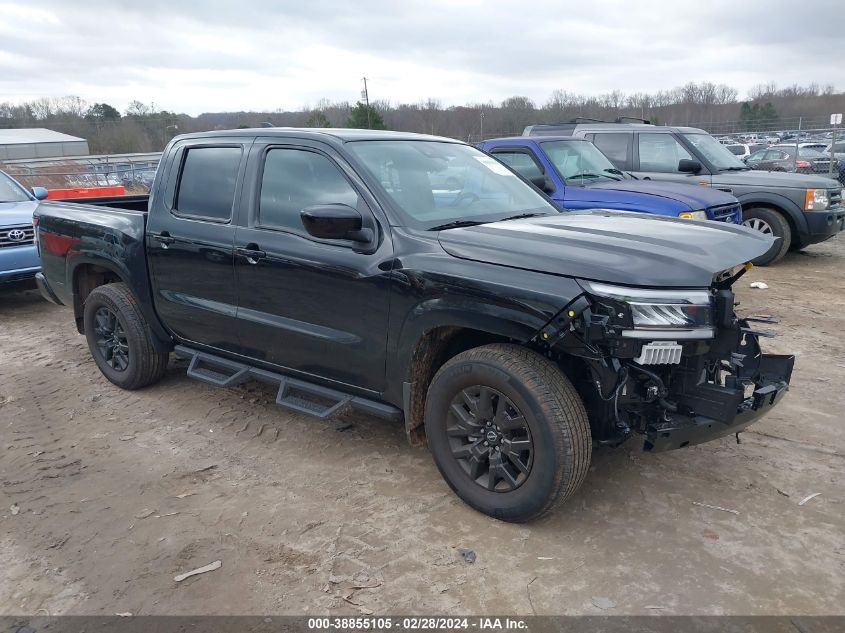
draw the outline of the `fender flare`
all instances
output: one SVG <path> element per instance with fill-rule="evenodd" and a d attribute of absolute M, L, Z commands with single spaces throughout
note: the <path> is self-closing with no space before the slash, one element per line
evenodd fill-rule
<path fill-rule="evenodd" d="M 107 270 L 115 275 L 128 286 L 133 295 L 138 299 L 140 309 L 149 327 L 153 346 L 157 351 L 168 352 L 173 349 L 173 341 L 169 334 L 165 331 L 152 307 L 152 300 L 149 290 L 146 275 L 139 279 L 139 275 L 134 273 L 119 259 L 114 259 L 96 255 L 81 255 L 67 259 L 68 264 L 67 277 L 72 292 L 74 315 L 78 323 L 82 316 L 83 305 L 79 298 L 77 283 L 80 267 L 91 265 Z"/>
<path fill-rule="evenodd" d="M 762 192 L 756 192 L 737 196 L 737 197 L 744 211 L 747 206 L 768 206 L 784 213 L 792 229 L 796 231 L 799 235 L 805 235 L 808 231 L 808 225 L 802 209 L 792 200 L 786 196 L 774 193 Z"/>

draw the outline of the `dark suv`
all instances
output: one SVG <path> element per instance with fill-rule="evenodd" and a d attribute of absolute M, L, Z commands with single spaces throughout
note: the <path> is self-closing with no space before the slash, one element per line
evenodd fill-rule
<path fill-rule="evenodd" d="M 804 174 L 753 171 L 723 145 L 704 131 L 696 128 L 656 126 L 645 123 L 602 122 L 586 123 L 576 121 L 570 123 L 526 126 L 523 136 L 569 135 L 589 139 L 620 169 L 645 179 L 666 180 L 710 186 L 728 191 L 737 197 L 742 205 L 744 224 L 768 234 L 780 238 L 769 251 L 754 262 L 762 265 L 774 263 L 785 255 L 788 250 L 797 250 L 830 238 L 845 228 L 845 209 L 842 205 L 842 184 L 826 177 Z"/>

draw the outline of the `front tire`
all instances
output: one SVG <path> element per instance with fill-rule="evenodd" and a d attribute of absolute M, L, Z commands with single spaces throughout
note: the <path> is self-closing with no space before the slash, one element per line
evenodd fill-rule
<path fill-rule="evenodd" d="M 130 390 L 142 388 L 159 380 L 166 370 L 169 353 L 156 351 L 152 343 L 150 332 L 137 300 L 124 283 L 114 283 L 97 287 L 86 297 L 84 309 L 84 329 L 89 348 L 96 364 L 106 378 L 119 387 Z"/>
<path fill-rule="evenodd" d="M 764 266 L 772 264 L 778 261 L 789 251 L 792 240 L 791 228 L 783 215 L 777 211 L 767 208 L 753 208 L 743 212 L 743 225 L 770 236 L 779 238 L 767 252 L 752 261 L 754 265 Z"/>
<path fill-rule="evenodd" d="M 459 497 L 476 510 L 505 521 L 522 522 L 534 520 L 574 494 L 585 479 L 591 458 L 592 442 L 586 411 L 574 387 L 554 363 L 534 352 L 518 345 L 492 344 L 466 351 L 449 360 L 435 375 L 428 389 L 425 411 L 426 437 L 435 462 L 446 482 Z"/>

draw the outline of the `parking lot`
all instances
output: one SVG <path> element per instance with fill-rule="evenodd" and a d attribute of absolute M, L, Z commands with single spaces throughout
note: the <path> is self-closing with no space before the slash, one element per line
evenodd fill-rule
<path fill-rule="evenodd" d="M 325 423 L 276 408 L 272 391 L 255 383 L 224 391 L 187 379 L 184 362 L 172 360 L 166 379 L 154 387 L 135 392 L 122 391 L 101 377 L 68 311 L 44 302 L 36 291 L 0 291 L 0 600 L 2 612 L 40 614 L 343 614 L 374 613 L 655 614 L 841 614 L 845 583 L 845 397 L 841 386 L 845 380 L 845 241 L 838 239 L 789 255 L 775 267 L 754 269 L 737 284 L 741 313 L 774 315 L 777 338 L 763 340 L 766 350 L 797 355 L 791 391 L 779 407 L 743 435 L 665 454 L 643 454 L 636 438 L 620 449 L 597 449 L 587 482 L 572 500 L 544 519 L 529 525 L 504 524 L 469 509 L 451 493 L 425 450 L 408 448 L 402 427 L 357 414 Z M 220 559 L 222 568 L 176 583 L 173 576 Z M 471 548 L 478 558 L 469 564 L 458 551 Z M 767 291 L 748 288 L 755 279 L 769 283 Z"/>

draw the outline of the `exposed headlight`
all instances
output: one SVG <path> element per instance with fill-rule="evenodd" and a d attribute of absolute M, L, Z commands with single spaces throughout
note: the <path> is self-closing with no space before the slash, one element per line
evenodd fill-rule
<path fill-rule="evenodd" d="M 682 212 L 678 214 L 679 218 L 694 220 L 707 220 L 708 218 L 705 210 L 698 210 L 696 211 L 686 212 Z"/>
<path fill-rule="evenodd" d="M 830 201 L 828 191 L 824 189 L 807 189 L 805 193 L 805 210 L 827 210 Z"/>
<path fill-rule="evenodd" d="M 601 283 L 590 282 L 585 284 L 589 292 L 599 298 L 608 298 L 627 308 L 630 318 L 631 329 L 622 329 L 622 336 L 630 338 L 651 339 L 699 339 L 712 338 L 714 334 L 712 298 L 708 290 L 673 290 L 632 288 Z"/>

